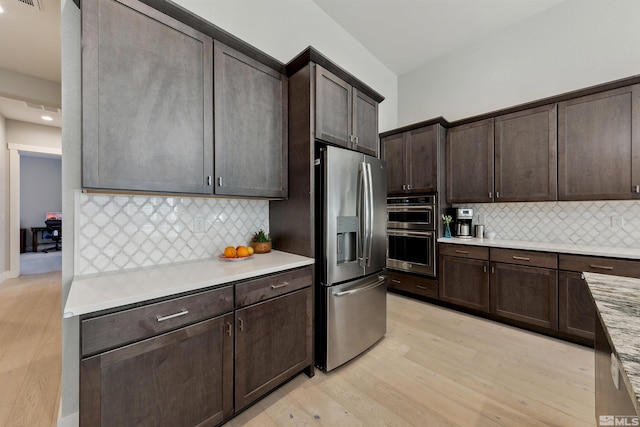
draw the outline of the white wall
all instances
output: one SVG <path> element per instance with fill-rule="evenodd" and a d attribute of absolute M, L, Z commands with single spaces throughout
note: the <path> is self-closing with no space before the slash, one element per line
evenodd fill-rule
<path fill-rule="evenodd" d="M 6 136 L 8 144 L 13 144 L 21 146 L 19 149 L 24 148 L 31 151 L 39 151 L 44 152 L 61 150 L 62 144 L 61 129 L 56 127 L 24 122 L 15 120 L 6 119 Z"/>
<path fill-rule="evenodd" d="M 59 83 L 46 80 L 0 68 L 0 96 L 25 101 L 33 102 L 53 107 L 60 107 L 61 103 L 61 92 Z"/>
<path fill-rule="evenodd" d="M 299 53 L 311 45 L 330 59 L 384 96 L 385 100 L 380 104 L 379 125 L 380 132 L 397 127 L 397 76 L 386 67 L 311 0 L 272 0 L 268 1 L 240 0 L 173 0 L 179 4 L 284 63 L 288 62 Z"/>
<path fill-rule="evenodd" d="M 640 33 L 639 28 L 640 2 L 636 0 L 603 1 L 599 0 L 569 0 L 507 30 L 494 34 L 459 51 L 454 52 L 399 77 L 399 100 L 398 125 L 401 126 L 440 116 L 452 121 L 627 77 L 640 73 Z"/>

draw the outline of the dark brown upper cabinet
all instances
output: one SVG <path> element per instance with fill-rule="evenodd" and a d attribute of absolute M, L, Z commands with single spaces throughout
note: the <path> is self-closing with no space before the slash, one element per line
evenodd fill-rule
<path fill-rule="evenodd" d="M 212 38 L 142 3 L 132 0 L 87 0 L 82 2 L 82 184 L 84 188 L 211 194 L 213 188 L 207 184 L 213 173 L 213 85 Z"/>
<path fill-rule="evenodd" d="M 315 119 L 315 137 L 324 141 L 375 156 L 378 156 L 378 103 L 374 100 L 320 65 L 316 64 L 315 69 L 316 100 Z"/>
<path fill-rule="evenodd" d="M 492 202 L 494 197 L 494 119 L 492 118 L 449 128 L 447 135 L 446 161 L 447 167 L 447 202 L 452 203 L 463 203 Z"/>
<path fill-rule="evenodd" d="M 288 185 L 287 174 L 287 80 L 286 76 L 215 40 L 214 47 L 215 150 L 215 194 L 222 195 L 279 198 L 286 198 Z"/>
<path fill-rule="evenodd" d="M 559 103 L 558 112 L 558 200 L 585 200 L 630 199 L 640 197 L 640 85 L 634 85 L 573 99 Z"/>
<path fill-rule="evenodd" d="M 444 130 L 440 125 L 435 124 L 395 134 L 385 136 L 381 139 L 382 155 L 389 165 L 387 179 L 387 194 L 425 193 L 438 191 L 438 162 L 440 141 L 444 141 Z"/>
<path fill-rule="evenodd" d="M 494 201 L 552 201 L 557 199 L 557 109 L 555 104 L 495 117 L 495 145 L 494 176 L 495 180 Z"/>

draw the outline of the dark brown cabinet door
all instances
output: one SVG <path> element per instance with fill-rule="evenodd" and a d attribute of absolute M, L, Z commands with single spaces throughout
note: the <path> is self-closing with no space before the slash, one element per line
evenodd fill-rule
<path fill-rule="evenodd" d="M 396 194 L 425 193 L 437 191 L 438 165 L 438 139 L 439 125 L 433 125 L 387 136 L 382 139 L 383 149 L 383 157 L 387 162 L 388 167 L 387 178 L 387 194 Z"/>
<path fill-rule="evenodd" d="M 309 366 L 312 360 L 311 349 L 311 301 L 312 293 L 310 287 L 292 293 L 244 308 L 236 311 L 235 374 L 235 410 L 240 410 L 288 379 L 297 372 Z"/>
<path fill-rule="evenodd" d="M 355 136 L 355 150 L 377 157 L 379 149 L 378 128 L 378 103 L 363 93 L 353 87 L 353 133 Z"/>
<path fill-rule="evenodd" d="M 287 196 L 287 81 L 285 76 L 258 62 L 216 41 L 214 53 L 215 71 L 214 75 L 215 101 L 215 194 L 224 195 L 283 198 Z"/>
<path fill-rule="evenodd" d="M 607 334 L 599 318 L 595 326 L 595 413 L 597 420 L 601 416 L 606 415 L 608 416 L 615 415 L 620 417 L 625 416 L 637 416 L 638 414 L 634 402 L 637 398 L 634 392 L 628 388 L 623 378 L 626 375 L 619 365 L 612 369 L 612 354 L 615 355 L 614 350 L 607 337 Z M 614 384 L 612 372 L 616 368 L 619 380 L 618 387 Z M 630 421 L 627 425 L 633 425 Z"/>
<path fill-rule="evenodd" d="M 437 176 L 438 160 L 437 153 L 438 131 L 438 125 L 430 126 L 406 132 L 407 142 L 407 155 L 408 175 L 409 179 L 408 184 L 410 192 L 414 193 L 437 192 Z"/>
<path fill-rule="evenodd" d="M 493 118 L 451 128 L 448 130 L 446 159 L 447 167 L 447 202 L 454 203 L 493 202 L 494 176 L 494 123 Z"/>
<path fill-rule="evenodd" d="M 150 426 L 215 426 L 233 414 L 233 341 L 232 332 L 233 314 L 209 320 L 95 356 L 83 359 L 80 364 L 80 426 L 122 426 L 127 425 Z"/>
<path fill-rule="evenodd" d="M 406 150 L 405 135 L 401 133 L 388 136 L 381 139 L 382 149 L 382 155 L 387 164 L 387 194 L 401 194 L 405 192 L 407 180 Z"/>
<path fill-rule="evenodd" d="M 639 196 L 640 186 L 640 84 L 561 102 L 558 106 L 558 200 L 570 200 L 629 199 Z"/>
<path fill-rule="evenodd" d="M 543 201 L 556 200 L 557 196 L 557 111 L 556 104 L 513 113 L 495 118 L 495 201 Z"/>
<path fill-rule="evenodd" d="M 352 91 L 352 87 L 347 83 L 319 65 L 316 65 L 316 83 L 315 138 L 322 140 L 351 149 L 352 121 L 352 104 L 353 100 Z"/>
<path fill-rule="evenodd" d="M 91 188 L 212 194 L 212 187 L 208 185 L 208 177 L 213 176 L 213 133 L 212 40 L 207 36 L 135 0 L 88 0 L 82 2 L 82 124 L 82 186 Z"/>
<path fill-rule="evenodd" d="M 593 340 L 596 317 L 596 308 L 587 285 L 582 277 L 582 273 L 561 271 L 559 274 L 559 288 L 558 292 L 559 308 L 559 330 L 573 335 Z"/>
<path fill-rule="evenodd" d="M 439 273 L 440 299 L 447 302 L 485 312 L 489 312 L 489 285 L 488 262 L 480 260 L 447 256 L 439 256 Z"/>
<path fill-rule="evenodd" d="M 557 270 L 500 263 L 491 263 L 491 313 L 506 318 L 553 330 L 558 330 L 558 291 Z"/>

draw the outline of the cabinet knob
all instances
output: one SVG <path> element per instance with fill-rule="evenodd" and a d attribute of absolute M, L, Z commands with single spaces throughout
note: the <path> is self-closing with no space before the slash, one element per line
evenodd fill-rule
<path fill-rule="evenodd" d="M 207 176 L 207 185 L 210 186 L 212 185 L 212 176 Z"/>
<path fill-rule="evenodd" d="M 239 318 L 241 319 L 237 319 L 239 320 L 239 327 L 240 331 L 243 331 L 244 329 L 244 324 L 243 319 Z"/>
<path fill-rule="evenodd" d="M 640 193 L 640 185 L 636 185 L 634 186 L 632 191 L 634 191 L 636 193 Z"/>
<path fill-rule="evenodd" d="M 224 177 L 220 176 L 218 178 L 218 186 L 221 187 L 223 186 L 223 178 Z"/>
<path fill-rule="evenodd" d="M 499 199 L 500 198 L 500 194 L 497 190 L 496 195 L 496 199 Z"/>
<path fill-rule="evenodd" d="M 492 199 L 492 192 L 489 192 L 488 194 L 488 198 L 491 199 Z"/>
<path fill-rule="evenodd" d="M 487 266 L 485 266 L 487 265 L 483 266 L 483 272 L 486 273 L 487 273 Z"/>
<path fill-rule="evenodd" d="M 409 183 L 407 186 L 408 191 L 409 190 L 411 190 L 411 186 Z"/>
<path fill-rule="evenodd" d="M 230 336 L 232 335 L 232 324 L 229 322 L 227 322 L 227 335 Z"/>

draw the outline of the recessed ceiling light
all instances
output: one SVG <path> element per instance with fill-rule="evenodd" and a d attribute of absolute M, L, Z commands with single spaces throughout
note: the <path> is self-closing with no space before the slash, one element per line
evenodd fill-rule
<path fill-rule="evenodd" d="M 52 117 L 48 116 L 44 115 L 46 116 L 41 116 L 42 119 L 46 121 L 52 121 L 53 119 Z"/>

